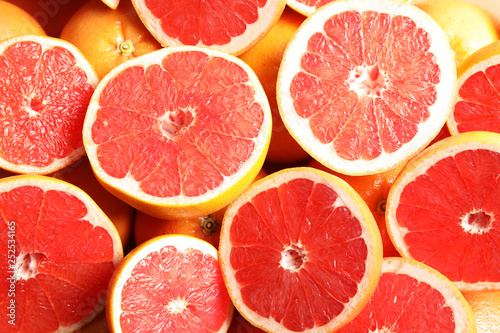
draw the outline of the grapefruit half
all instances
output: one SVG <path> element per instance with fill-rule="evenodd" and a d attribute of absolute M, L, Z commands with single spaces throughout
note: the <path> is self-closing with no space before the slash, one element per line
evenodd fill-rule
<path fill-rule="evenodd" d="M 289 132 L 312 157 L 329 168 L 345 174 L 356 175 L 380 173 L 401 165 L 425 147 L 438 133 L 446 121 L 456 94 L 456 71 L 453 53 L 443 30 L 431 17 L 413 5 L 387 0 L 346 0 L 333 2 L 322 7 L 309 16 L 299 28 L 285 51 L 278 76 L 277 99 L 283 121 Z"/>
<path fill-rule="evenodd" d="M 217 257 L 217 250 L 207 242 L 194 237 L 174 234 L 154 238 L 138 246 L 127 255 L 117 268 L 111 280 L 106 304 L 108 324 L 112 332 L 193 332 L 222 333 L 227 331 L 231 321 L 234 308 L 225 287 Z"/>
<path fill-rule="evenodd" d="M 0 167 L 15 173 L 47 174 L 61 169 L 82 157 L 85 153 L 81 132 L 86 111 L 98 79 L 91 65 L 78 49 L 71 44 L 59 39 L 43 36 L 23 35 L 4 40 L 0 44 L 0 118 L 2 129 L 0 133 Z"/>
<path fill-rule="evenodd" d="M 94 93 L 86 115 L 83 131 L 85 149 L 97 177 L 109 191 L 139 210 L 156 217 L 170 219 L 187 218 L 206 215 L 224 207 L 246 187 L 251 183 L 262 167 L 269 144 L 272 124 L 270 108 L 264 91 L 253 71 L 240 59 L 220 51 L 193 46 L 175 46 L 156 51 L 128 61 L 117 67 L 101 80 Z"/>
<path fill-rule="evenodd" d="M 500 288 L 500 225 L 498 219 L 500 208 L 498 197 L 500 193 L 500 133 L 474 131 L 463 133 L 443 139 L 422 152 L 406 164 L 396 179 L 388 195 L 386 209 L 387 230 L 396 248 L 403 257 L 416 259 L 437 270 L 457 285 L 460 290 L 488 290 Z"/>
<path fill-rule="evenodd" d="M 345 182 L 339 178 L 317 169 L 305 167 L 285 169 L 274 173 L 252 184 L 236 199 L 227 208 L 222 224 L 219 247 L 219 260 L 225 281 L 234 305 L 242 316 L 255 326 L 269 332 L 330 332 L 344 325 L 361 311 L 374 291 L 380 275 L 382 260 L 382 248 L 381 237 L 372 214 L 360 196 Z"/>
<path fill-rule="evenodd" d="M 118 232 L 112 223 L 91 198 L 79 188 L 66 182 L 45 176 L 33 175 L 19 175 L 0 179 L 0 244 L 4 250 L 0 252 L 0 273 L 1 311 L 0 332 L 72 332 L 89 322 L 104 309 L 106 292 L 109 281 L 116 267 L 123 257 L 122 246 Z"/>
<path fill-rule="evenodd" d="M 175 1 L 153 0 L 131 0 L 139 16 L 148 30 L 163 46 L 182 45 L 190 45 L 203 46 L 224 51 L 234 55 L 242 53 L 260 40 L 278 20 L 286 5 L 286 0 L 231 1 L 215 0 L 200 1 L 196 0 L 181 0 Z"/>
<path fill-rule="evenodd" d="M 384 258 L 381 278 L 374 294 L 367 305 L 359 315 L 347 325 L 337 332 L 342 333 L 397 332 L 429 332 L 452 333 L 476 333 L 476 326 L 472 309 L 455 285 L 444 276 L 430 267 L 411 259 L 395 258 Z"/>

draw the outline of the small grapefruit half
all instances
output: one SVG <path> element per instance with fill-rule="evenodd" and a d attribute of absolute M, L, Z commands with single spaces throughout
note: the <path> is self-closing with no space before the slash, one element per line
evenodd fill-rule
<path fill-rule="evenodd" d="M 6 39 L 0 43 L 0 101 L 0 119 L 3 127 L 0 133 L 0 167 L 15 173 L 47 174 L 61 169 L 82 157 L 85 153 L 81 132 L 86 111 L 98 79 L 92 67 L 85 57 L 71 44 L 62 40 L 45 36 L 24 35 Z"/>
<path fill-rule="evenodd" d="M 322 7 L 309 16 L 299 28 L 285 51 L 278 76 L 277 89 L 277 99 L 283 121 L 290 133 L 311 156 L 329 168 L 342 173 L 356 175 L 379 173 L 399 166 L 423 149 L 438 133 L 446 121 L 456 94 L 456 70 L 452 51 L 443 29 L 428 15 L 413 5 L 387 0 L 347 0 L 333 2 Z"/>
<path fill-rule="evenodd" d="M 381 237 L 371 212 L 360 196 L 344 180 L 314 168 L 302 167 L 278 171 L 250 185 L 227 209 L 222 223 L 219 250 L 219 259 L 223 275 L 234 305 L 242 316 L 255 326 L 269 332 L 331 332 L 345 324 L 360 312 L 374 291 L 380 275 L 382 260 L 382 248 Z"/>
<path fill-rule="evenodd" d="M 85 148 L 95 174 L 108 190 L 137 209 L 153 216 L 170 219 L 188 218 L 209 214 L 225 206 L 251 183 L 262 167 L 269 144 L 272 124 L 270 108 L 264 91 L 253 71 L 240 59 L 220 51 L 193 46 L 173 46 L 132 59 L 117 67 L 102 79 L 96 89 L 88 108 L 83 130 Z"/>
<path fill-rule="evenodd" d="M 476 333 L 476 326 L 472 309 L 460 292 L 453 283 L 437 271 L 415 260 L 399 258 L 384 258 L 381 278 L 373 296 L 360 314 L 347 325 L 337 332 L 342 333 L 397 332 L 429 332 L 452 333 Z"/>
<path fill-rule="evenodd" d="M 175 1 L 153 0 L 131 0 L 140 18 L 151 33 L 163 46 L 182 45 L 190 45 L 203 46 L 224 51 L 234 55 L 242 53 L 260 40 L 278 20 L 286 5 L 286 0 L 231 1 L 215 0 L 200 1 L 196 0 L 181 0 Z"/>
<path fill-rule="evenodd" d="M 471 131 L 483 131 L 500 132 L 500 41 L 496 41 L 486 46 L 481 48 L 467 58 L 458 69 L 458 95 L 455 101 L 453 110 L 449 117 L 447 124 L 451 134 L 456 134 Z"/>
<path fill-rule="evenodd" d="M 106 306 L 108 324 L 112 332 L 207 332 L 222 333 L 227 331 L 231 321 L 234 309 L 224 283 L 217 257 L 217 250 L 207 242 L 194 237 L 174 234 L 154 238 L 138 246 L 127 255 L 117 268 L 110 282 Z"/>
<path fill-rule="evenodd" d="M 500 289 L 500 224 L 498 220 L 500 209 L 498 198 L 500 194 L 500 133 L 474 131 L 458 134 L 437 142 L 408 162 L 399 174 L 390 190 L 387 200 L 386 211 L 387 230 L 396 248 L 403 257 L 416 259 L 439 271 L 457 285 L 460 290 Z"/>
<path fill-rule="evenodd" d="M 91 198 L 84 192 L 75 186 L 63 181 L 44 176 L 34 175 L 19 175 L 0 179 L 0 244 L 4 250 L 0 254 L 0 285 L 2 297 L 0 301 L 2 319 L 0 323 L 0 332 L 72 332 L 90 321 L 104 309 L 107 285 L 116 267 L 123 257 L 123 253 L 119 235 L 113 224 Z"/>

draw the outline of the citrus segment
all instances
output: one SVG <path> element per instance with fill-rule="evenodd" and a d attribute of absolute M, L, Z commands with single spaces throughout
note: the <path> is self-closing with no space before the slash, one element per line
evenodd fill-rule
<path fill-rule="evenodd" d="M 321 8 L 308 18 L 298 30 L 285 52 L 278 77 L 278 103 L 283 120 L 289 131 L 310 155 L 333 170 L 348 174 L 364 174 L 382 172 L 400 165 L 426 146 L 439 131 L 445 122 L 455 95 L 456 70 L 452 60 L 453 54 L 442 29 L 427 15 L 413 6 L 385 0 L 369 1 L 335 1 Z"/>
<path fill-rule="evenodd" d="M 194 217 L 208 214 L 225 206 L 254 179 L 262 166 L 269 142 L 271 127 L 270 109 L 264 92 L 258 80 L 249 67 L 237 58 L 218 51 L 189 46 L 180 46 L 160 50 L 129 61 L 116 68 L 99 83 L 88 109 L 83 132 L 86 151 L 96 175 L 111 192 L 145 213 L 162 218 Z"/>
<path fill-rule="evenodd" d="M 232 319 L 233 307 L 223 281 L 217 257 L 217 250 L 206 242 L 193 237 L 181 235 L 170 235 L 157 237 L 139 246 L 129 253 L 118 267 L 111 281 L 107 302 L 107 314 L 110 327 L 113 332 L 162 331 L 175 332 L 226 332 Z"/>
<path fill-rule="evenodd" d="M 111 222 L 93 201 L 82 191 L 69 183 L 42 176 L 25 175 L 3 178 L 0 182 L 0 223 L 1 227 L 0 242 L 3 247 L 11 249 L 0 256 L 0 271 L 7 277 L 1 281 L 2 293 L 11 296 L 2 298 L 2 306 L 5 310 L 10 303 L 15 303 L 15 317 L 9 325 L 3 319 L 0 328 L 4 331 L 50 332 L 60 330 L 73 330 L 82 326 L 94 318 L 104 307 L 105 292 L 110 278 L 123 255 L 119 235 Z"/>
<path fill-rule="evenodd" d="M 0 167 L 16 173 L 28 173 L 47 174 L 67 166 L 85 154 L 83 146 L 81 132 L 87 107 L 98 79 L 90 65 L 74 46 L 64 41 L 48 37 L 32 36 L 20 36 L 5 40 L 0 45 L 0 74 L 4 79 L 0 84 L 0 107 L 3 111 L 1 115 L 3 127 L 0 136 Z"/>
<path fill-rule="evenodd" d="M 224 278 L 235 307 L 250 323 L 267 331 L 298 332 L 325 332 L 340 327 L 361 310 L 375 288 L 379 277 L 382 252 L 380 236 L 372 215 L 358 194 L 341 179 L 312 168 L 297 168 L 278 171 L 251 185 L 227 209 L 222 223 L 219 258 Z"/>
<path fill-rule="evenodd" d="M 186 0 L 174 2 L 166 2 L 158 0 L 132 0 L 138 14 L 150 32 L 163 46 L 182 45 L 189 45 L 204 46 L 220 50 L 237 55 L 248 49 L 263 37 L 280 16 L 286 5 L 286 0 L 269 0 L 228 2 L 219 0 L 202 1 Z"/>
<path fill-rule="evenodd" d="M 374 332 L 458 332 L 476 332 L 474 316 L 470 307 L 453 283 L 438 272 L 414 260 L 398 258 L 384 258 L 380 280 L 375 292 L 367 305 L 358 316 L 338 332 L 342 333 L 353 332 L 363 333 Z"/>
<path fill-rule="evenodd" d="M 496 199 L 500 188 L 498 181 L 500 170 L 500 134 L 487 132 L 467 132 L 441 140 L 425 150 L 405 166 L 399 175 L 389 193 L 386 209 L 386 221 L 390 236 L 399 252 L 405 257 L 411 257 L 436 269 L 453 281 L 461 290 L 478 289 L 497 289 L 500 285 L 500 266 L 498 261 L 499 245 L 499 226 L 496 220 L 500 208 Z"/>
<path fill-rule="evenodd" d="M 455 101 L 454 109 L 450 115 L 447 123 L 451 133 L 456 134 L 471 131 L 483 131 L 500 132 L 500 40 L 482 48 L 466 59 L 462 65 L 458 70 L 458 95 Z"/>

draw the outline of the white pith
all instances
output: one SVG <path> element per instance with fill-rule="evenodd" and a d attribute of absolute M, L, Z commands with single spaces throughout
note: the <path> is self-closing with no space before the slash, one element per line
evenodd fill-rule
<path fill-rule="evenodd" d="M 232 220 L 240 207 L 256 195 L 271 188 L 276 187 L 293 179 L 300 178 L 309 179 L 317 183 L 321 183 L 333 188 L 340 195 L 334 204 L 337 208 L 345 205 L 362 224 L 362 231 L 360 238 L 364 238 L 368 250 L 366 272 L 358 287 L 358 293 L 351 299 L 349 304 L 342 313 L 325 326 L 317 327 L 301 331 L 305 333 L 325 333 L 330 332 L 341 323 L 345 322 L 350 313 L 363 298 L 361 294 L 366 290 L 371 274 L 376 274 L 376 269 L 373 264 L 376 256 L 374 242 L 367 230 L 366 219 L 363 211 L 359 210 L 359 203 L 353 198 L 352 193 L 348 193 L 342 185 L 328 178 L 323 177 L 324 173 L 318 170 L 309 168 L 292 168 L 275 173 L 251 185 L 238 198 L 233 201 L 226 211 L 221 230 L 221 236 L 219 250 L 219 258 L 225 281 L 234 305 L 245 318 L 256 326 L 269 332 L 292 332 L 273 319 L 263 317 L 254 312 L 243 302 L 239 286 L 234 275 L 235 271 L 231 267 L 230 259 L 231 247 L 230 232 Z M 281 266 L 293 273 L 297 270 L 293 258 L 283 258 L 283 254 L 291 247 L 285 247 L 282 253 Z M 292 244 L 291 249 L 301 249 L 303 244 Z M 307 252 L 304 252 L 302 260 L 307 262 Z M 342 183 L 344 181 L 337 179 Z"/>
<path fill-rule="evenodd" d="M 322 7 L 316 11 L 300 26 L 285 52 L 278 76 L 277 97 L 281 115 L 288 130 L 300 145 L 314 158 L 329 168 L 346 174 L 359 175 L 382 172 L 400 165 L 424 148 L 437 134 L 445 123 L 451 111 L 453 101 L 456 95 L 456 69 L 454 63 L 454 54 L 450 47 L 447 36 L 436 22 L 424 12 L 412 5 L 386 0 L 375 0 L 371 1 L 355 0 L 347 1 L 337 0 Z M 360 12 L 371 10 L 388 14 L 392 16 L 398 15 L 410 17 L 418 27 L 422 27 L 429 32 L 433 42 L 429 51 L 436 56 L 435 61 L 440 66 L 441 74 L 441 81 L 435 86 L 438 92 L 435 104 L 430 107 L 430 116 L 425 122 L 418 125 L 419 130 L 416 136 L 402 147 L 393 153 L 382 152 L 380 156 L 371 160 L 359 160 L 349 161 L 339 157 L 334 153 L 331 143 L 325 144 L 321 143 L 316 139 L 309 126 L 309 119 L 301 118 L 296 114 L 289 88 L 293 78 L 301 69 L 301 57 L 297 56 L 305 53 L 307 41 L 315 32 L 323 32 L 323 25 L 326 20 L 337 14 L 352 10 Z"/>

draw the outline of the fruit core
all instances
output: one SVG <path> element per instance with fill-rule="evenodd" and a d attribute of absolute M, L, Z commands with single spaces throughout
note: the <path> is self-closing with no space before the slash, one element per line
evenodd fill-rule
<path fill-rule="evenodd" d="M 491 229 L 492 221 L 492 216 L 482 211 L 477 211 L 468 213 L 463 217 L 461 225 L 464 230 L 470 233 L 475 234 L 481 234 L 486 232 Z"/>
<path fill-rule="evenodd" d="M 38 268 L 41 262 L 46 259 L 45 255 L 38 253 L 27 253 L 21 252 L 16 259 L 16 280 L 22 280 L 20 279 L 27 280 L 35 276 L 38 272 Z"/>
<path fill-rule="evenodd" d="M 41 98 L 34 96 L 36 97 L 29 98 L 29 104 L 26 108 L 27 111 L 30 116 L 36 116 L 44 109 L 45 105 L 45 101 Z"/>
<path fill-rule="evenodd" d="M 181 313 L 187 308 L 188 304 L 186 300 L 184 299 L 179 298 L 171 300 L 166 306 L 166 309 L 172 314 L 179 314 Z"/>
<path fill-rule="evenodd" d="M 379 66 L 376 64 L 372 66 L 358 66 L 351 71 L 347 82 L 349 85 L 351 90 L 355 91 L 358 95 L 379 96 L 381 95 L 381 92 L 387 88 L 386 81 L 386 76 L 383 71 L 380 70 Z"/>
<path fill-rule="evenodd" d="M 172 140 L 177 134 L 182 129 L 190 126 L 193 120 L 193 116 L 191 112 L 182 110 L 178 110 L 169 112 L 160 119 L 161 127 L 163 135 Z"/>
<path fill-rule="evenodd" d="M 302 266 L 306 259 L 306 253 L 302 246 L 292 244 L 288 247 L 282 252 L 282 256 L 280 264 L 283 268 L 289 270 L 293 272 L 299 270 Z"/>

